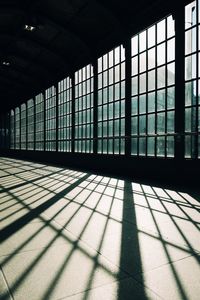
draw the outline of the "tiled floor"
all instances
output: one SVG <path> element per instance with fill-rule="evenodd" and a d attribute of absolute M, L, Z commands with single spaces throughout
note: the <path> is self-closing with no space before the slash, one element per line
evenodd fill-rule
<path fill-rule="evenodd" d="M 6 158 L 0 158 L 0 226 L 1 230 L 0 267 L 0 299 L 30 300 L 64 299 L 73 300 L 126 300 L 132 299 L 200 300 L 200 201 L 197 194 L 151 186 L 76 171 L 57 167 Z"/>

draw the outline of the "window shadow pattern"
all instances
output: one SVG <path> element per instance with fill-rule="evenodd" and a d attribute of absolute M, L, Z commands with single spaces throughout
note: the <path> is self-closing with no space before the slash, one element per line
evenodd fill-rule
<path fill-rule="evenodd" d="M 197 197 L 186 191 L 177 191 L 94 174 L 13 159 L 1 158 L 0 163 L 1 174 L 0 183 L 0 226 L 1 230 L 0 273 L 4 283 L 1 294 L 1 299 L 26 299 L 28 291 L 30 299 L 73 299 L 113 299 L 117 300 L 128 299 L 197 299 L 200 292 L 200 265 L 200 203 Z"/>

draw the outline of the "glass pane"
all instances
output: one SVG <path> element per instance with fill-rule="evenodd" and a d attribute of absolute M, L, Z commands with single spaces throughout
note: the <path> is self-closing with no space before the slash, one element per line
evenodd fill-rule
<path fill-rule="evenodd" d="M 155 92 L 151 93 L 149 93 L 148 96 L 148 112 L 154 112 L 155 110 Z"/>
<path fill-rule="evenodd" d="M 157 24 L 157 43 L 159 43 L 165 40 L 166 39 L 165 28 L 165 20 L 161 21 Z"/>
<path fill-rule="evenodd" d="M 157 71 L 157 87 L 160 88 L 164 87 L 165 85 L 165 66 L 158 68 Z"/>
<path fill-rule="evenodd" d="M 98 73 L 101 72 L 102 72 L 102 60 L 101 56 L 98 60 Z M 77 71 L 75 74 L 75 84 L 79 83 L 78 82 L 77 75 Z"/>
<path fill-rule="evenodd" d="M 146 71 L 146 52 L 145 52 L 141 54 L 140 55 L 139 57 L 140 61 L 140 72 L 142 72 Z"/>
<path fill-rule="evenodd" d="M 138 77 L 133 77 L 132 80 L 132 95 L 136 95 L 138 92 Z"/>
<path fill-rule="evenodd" d="M 155 132 L 155 115 L 154 114 L 150 114 L 149 116 L 148 114 L 148 134 L 154 134 Z"/>
<path fill-rule="evenodd" d="M 114 71 L 115 75 L 115 82 L 118 82 L 120 78 L 120 69 L 118 64 L 116 67 L 115 65 L 115 73 Z"/>
<path fill-rule="evenodd" d="M 144 155 L 146 154 L 146 138 L 139 138 L 139 154 L 143 156 Z"/>
<path fill-rule="evenodd" d="M 168 136 L 167 139 L 167 149 L 166 147 L 167 153 L 167 157 L 174 157 L 174 137 L 172 136 Z"/>
<path fill-rule="evenodd" d="M 133 97 L 132 100 L 131 109 L 131 113 L 132 115 L 136 115 L 138 112 L 138 97 Z"/>
<path fill-rule="evenodd" d="M 142 113 L 146 113 L 146 95 L 141 95 L 139 98 L 139 112 Z"/>
<path fill-rule="evenodd" d="M 140 33 L 139 36 L 139 51 L 141 52 L 145 50 L 146 48 L 146 31 L 144 31 Z"/>
<path fill-rule="evenodd" d="M 139 116 L 139 133 L 141 134 L 145 134 L 146 132 L 146 116 Z"/>
<path fill-rule="evenodd" d="M 138 128 L 138 117 L 133 117 L 131 121 L 131 133 L 133 134 L 137 134 Z"/>
<path fill-rule="evenodd" d="M 185 58 L 185 80 L 189 80 L 195 78 L 196 76 L 196 54 L 192 54 L 194 55 L 191 55 Z"/>
<path fill-rule="evenodd" d="M 157 140 L 157 156 L 161 157 L 165 156 L 165 138 L 163 137 L 158 137 Z"/>
<path fill-rule="evenodd" d="M 185 157 L 188 158 L 194 158 L 195 156 L 195 140 L 194 136 L 185 136 Z"/>
<path fill-rule="evenodd" d="M 174 111 L 169 111 L 171 112 L 167 112 L 167 132 L 169 133 L 174 132 Z"/>
<path fill-rule="evenodd" d="M 168 64 L 167 67 L 167 77 L 168 85 L 172 85 L 175 84 L 175 63 L 170 63 L 172 64 Z"/>
<path fill-rule="evenodd" d="M 109 139 L 108 142 L 108 152 L 109 154 L 113 154 L 113 140 Z"/>
<path fill-rule="evenodd" d="M 155 68 L 155 48 L 151 48 L 153 49 L 148 50 L 148 69 Z"/>
<path fill-rule="evenodd" d="M 136 56 L 132 58 L 132 75 L 134 75 L 138 74 L 138 56 Z"/>
<path fill-rule="evenodd" d="M 185 85 L 185 104 L 186 106 L 195 105 L 196 103 L 196 79 L 195 81 L 187 82 Z"/>
<path fill-rule="evenodd" d="M 162 90 L 158 90 L 157 95 L 157 110 L 160 111 L 165 109 L 165 91 L 164 89 Z"/>
<path fill-rule="evenodd" d="M 167 19 L 167 37 L 169 38 L 175 35 L 175 30 L 174 21 L 172 17 L 173 16 L 169 16 Z"/>
<path fill-rule="evenodd" d="M 155 45 L 155 25 L 153 26 L 148 29 L 148 48 L 149 48 Z"/>
<path fill-rule="evenodd" d="M 140 80 L 139 85 L 140 83 L 140 93 L 146 92 L 146 74 L 146 73 L 139 76 Z"/>
<path fill-rule="evenodd" d="M 136 36 L 131 39 L 132 56 L 137 54 L 138 52 L 138 36 Z"/>
<path fill-rule="evenodd" d="M 170 39 L 167 43 L 167 61 L 169 62 L 173 60 L 175 60 L 175 39 L 173 38 L 174 39 Z"/>
<path fill-rule="evenodd" d="M 185 131 L 187 132 L 191 132 L 191 122 L 192 118 L 191 113 L 191 108 L 187 108 L 186 110 L 185 108 Z"/>
<path fill-rule="evenodd" d="M 165 43 L 163 43 L 157 47 L 157 64 L 158 66 L 164 64 L 165 62 Z"/>
<path fill-rule="evenodd" d="M 112 84 L 113 82 L 113 69 L 112 67 L 109 71 L 109 84 Z"/>
<path fill-rule="evenodd" d="M 151 70 L 153 71 L 149 71 L 148 74 L 148 91 L 155 90 L 155 70 Z"/>
<path fill-rule="evenodd" d="M 112 67 L 113 65 L 113 50 L 109 52 L 109 67 Z"/>
<path fill-rule="evenodd" d="M 132 138 L 131 141 L 131 154 L 133 155 L 137 155 L 137 142 L 138 142 L 137 138 Z"/>
<path fill-rule="evenodd" d="M 193 1 L 193 2 L 186 6 L 185 11 L 185 27 L 186 29 L 191 27 L 192 26 L 196 24 L 196 1 Z"/>
<path fill-rule="evenodd" d="M 120 47 L 118 47 L 114 49 L 114 60 L 115 64 L 118 64 L 120 61 Z"/>
<path fill-rule="evenodd" d="M 148 156 L 155 156 L 155 138 L 153 137 L 148 137 L 147 142 L 147 152 Z"/>
<path fill-rule="evenodd" d="M 186 55 L 191 53 L 195 51 L 196 51 L 196 28 L 197 27 L 193 28 L 185 32 L 185 53 Z"/>
<path fill-rule="evenodd" d="M 171 109 L 175 107 L 175 88 L 173 87 L 169 88 L 167 90 L 167 109 Z"/>
<path fill-rule="evenodd" d="M 114 98 L 113 95 L 113 86 L 110 86 L 108 91 L 109 93 L 109 102 L 114 100 L 112 99 Z"/>
<path fill-rule="evenodd" d="M 157 133 L 164 133 L 165 131 L 165 113 L 158 113 L 157 116 Z"/>

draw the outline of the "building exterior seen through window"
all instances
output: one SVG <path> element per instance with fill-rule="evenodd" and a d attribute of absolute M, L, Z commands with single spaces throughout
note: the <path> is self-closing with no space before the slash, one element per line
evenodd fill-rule
<path fill-rule="evenodd" d="M 175 114 L 175 39 L 174 22 L 171 16 L 170 16 L 138 34 L 132 38 L 132 98 L 131 103 L 132 107 L 131 112 L 132 117 L 131 120 L 132 125 L 131 136 L 132 145 L 131 150 L 131 155 L 147 156 L 174 157 L 174 136 L 175 130 L 174 126 Z"/>
<path fill-rule="evenodd" d="M 28 130 L 27 139 L 27 149 L 30 150 L 34 150 L 34 142 L 35 144 L 34 137 L 34 101 L 33 99 L 29 99 L 27 103 L 27 132 Z"/>
<path fill-rule="evenodd" d="M 56 151 L 56 108 L 57 110 L 56 103 L 56 88 L 53 86 L 52 86 L 45 91 L 45 96 L 46 104 L 45 108 L 46 122 L 46 142 L 45 140 L 46 145 L 45 149 L 48 151 Z"/>
<path fill-rule="evenodd" d="M 58 151 L 65 152 L 71 152 L 72 126 L 72 95 L 71 80 L 68 76 L 67 78 L 63 80 L 58 83 Z"/>
<path fill-rule="evenodd" d="M 93 69 L 92 65 L 88 65 L 75 73 L 75 152 L 89 153 L 93 153 L 93 125 L 94 115 L 93 102 L 94 104 L 93 97 Z"/>
<path fill-rule="evenodd" d="M 21 128 L 21 147 L 19 147 L 23 150 L 26 150 L 26 104 L 22 104 L 21 107 L 21 120 L 20 124 Z"/>
<path fill-rule="evenodd" d="M 98 153 L 109 154 L 125 154 L 125 51 L 123 47 L 119 46 L 113 50 L 98 59 L 98 126 Z"/>
<path fill-rule="evenodd" d="M 39 150 L 40 151 L 44 150 L 44 95 L 41 93 L 35 97 L 35 123 L 36 121 L 35 128 L 35 150 Z"/>

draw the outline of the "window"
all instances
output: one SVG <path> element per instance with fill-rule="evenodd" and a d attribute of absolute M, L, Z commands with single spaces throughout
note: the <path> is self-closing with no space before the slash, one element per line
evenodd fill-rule
<path fill-rule="evenodd" d="M 200 2 L 194 1 L 185 7 L 185 13 L 185 158 L 200 158 L 200 21 L 199 14 L 200 10 L 199 3 Z"/>
<path fill-rule="evenodd" d="M 45 93 L 46 107 L 46 150 L 49 151 L 56 151 L 56 89 L 53 85 L 52 87 L 48 88 Z"/>
<path fill-rule="evenodd" d="M 27 139 L 27 149 L 30 150 L 34 150 L 34 101 L 33 99 L 29 99 L 27 103 L 27 132 L 28 130 Z"/>
<path fill-rule="evenodd" d="M 175 41 L 174 22 L 171 15 L 161 21 L 133 37 L 131 41 L 132 47 L 132 88 L 131 111 L 131 154 L 138 156 L 174 157 L 174 138 L 175 128 L 174 124 L 175 114 Z"/>
<path fill-rule="evenodd" d="M 26 148 L 26 104 L 22 104 L 21 107 L 21 149 L 25 150 Z"/>
<path fill-rule="evenodd" d="M 92 65 L 88 65 L 75 73 L 75 152 L 80 152 L 93 153 L 93 69 Z"/>
<path fill-rule="evenodd" d="M 63 80 L 58 83 L 58 151 L 69 152 L 71 152 L 72 126 L 72 97 L 71 80 L 68 76 L 67 78 Z"/>
<path fill-rule="evenodd" d="M 15 119 L 14 110 L 11 110 L 10 113 L 10 147 L 11 149 L 15 149 Z"/>
<path fill-rule="evenodd" d="M 35 97 L 35 118 L 36 122 L 35 127 L 35 150 L 40 150 L 40 151 L 44 150 L 44 97 L 42 93 L 41 93 Z"/>
<path fill-rule="evenodd" d="M 18 106 L 16 109 L 15 107 L 15 149 L 20 149 L 20 110 Z"/>
<path fill-rule="evenodd" d="M 97 123 L 98 131 L 98 153 L 105 154 L 125 154 L 125 58 L 124 49 L 121 45 L 98 59 L 98 125 Z"/>

